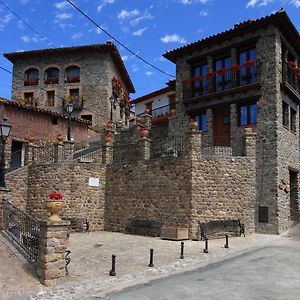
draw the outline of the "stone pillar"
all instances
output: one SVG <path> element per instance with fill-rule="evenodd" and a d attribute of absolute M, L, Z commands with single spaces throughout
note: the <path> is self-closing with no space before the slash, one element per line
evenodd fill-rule
<path fill-rule="evenodd" d="M 66 276 L 65 267 L 65 257 L 67 237 L 67 232 L 70 221 L 45 221 L 41 223 L 41 231 L 39 252 L 38 263 L 38 275 L 42 284 L 46 286 L 55 286 L 56 284 L 60 284 L 64 282 L 64 277 Z"/>
<path fill-rule="evenodd" d="M 256 155 L 256 133 L 253 133 L 252 128 L 249 127 L 248 129 L 246 126 L 245 131 L 245 137 L 244 141 L 245 145 L 244 146 L 245 152 L 245 156 L 250 157 L 255 157 Z"/>
<path fill-rule="evenodd" d="M 63 142 L 64 154 L 64 158 L 66 161 L 70 161 L 73 160 L 74 148 L 74 142 L 72 141 L 65 141 Z"/>
<path fill-rule="evenodd" d="M 54 144 L 54 162 L 62 162 L 64 157 L 64 144 L 61 142 L 57 142 L 59 143 Z"/>
<path fill-rule="evenodd" d="M 35 158 L 34 155 L 34 151 L 35 145 L 33 143 L 29 142 L 28 142 L 26 146 L 25 153 L 25 165 L 29 165 L 34 163 Z"/>
<path fill-rule="evenodd" d="M 5 187 L 0 187 L 0 230 L 3 226 L 3 200 L 9 201 L 11 198 L 11 190 L 9 188 Z"/>
<path fill-rule="evenodd" d="M 102 163 L 104 164 L 108 164 L 112 162 L 113 160 L 113 145 L 111 141 L 110 143 L 106 143 L 106 145 L 103 145 L 102 150 Z"/>
<path fill-rule="evenodd" d="M 144 127 L 148 128 L 150 130 L 152 126 L 152 115 L 148 114 L 145 114 L 143 117 L 144 121 L 143 119 L 143 123 Z"/>
<path fill-rule="evenodd" d="M 139 154 L 138 159 L 141 160 L 148 160 L 150 159 L 151 151 L 151 140 L 147 138 L 143 138 L 139 140 Z"/>
<path fill-rule="evenodd" d="M 201 145 L 202 133 L 198 131 L 191 131 L 187 134 L 186 141 L 186 152 L 189 160 L 199 160 L 201 157 Z"/>

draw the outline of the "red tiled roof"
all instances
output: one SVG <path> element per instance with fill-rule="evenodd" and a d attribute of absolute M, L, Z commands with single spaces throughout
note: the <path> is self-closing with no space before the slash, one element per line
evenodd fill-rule
<path fill-rule="evenodd" d="M 152 98 L 166 93 L 169 92 L 174 91 L 175 93 L 175 86 L 174 86 L 171 84 L 166 87 L 158 90 L 157 90 L 145 95 L 138 98 L 132 100 L 131 103 L 132 104 L 140 103 L 141 102 Z"/>
<path fill-rule="evenodd" d="M 118 50 L 116 46 L 112 42 L 108 41 L 107 43 L 103 44 L 86 45 L 80 46 L 69 47 L 55 48 L 51 48 L 36 50 L 8 53 L 4 53 L 4 56 L 13 63 L 19 59 L 25 59 L 29 57 L 47 56 L 52 55 L 58 55 L 64 53 L 79 53 L 93 51 L 98 51 L 102 53 L 110 53 L 113 60 L 116 65 L 119 72 L 130 93 L 135 93 L 135 89 L 125 66 Z"/>
<path fill-rule="evenodd" d="M 189 44 L 173 50 L 167 51 L 163 56 L 174 63 L 176 62 L 176 58 L 184 54 L 190 53 L 193 51 L 198 50 L 202 47 L 220 42 L 226 40 L 244 33 L 250 32 L 262 26 L 265 26 L 271 24 L 276 24 L 285 33 L 285 37 L 293 41 L 293 44 L 300 54 L 300 38 L 299 34 L 297 30 L 284 10 L 280 9 L 279 11 L 273 14 L 254 20 L 249 20 L 236 24 L 235 24 L 234 28 L 225 31 L 208 37 Z"/>
<path fill-rule="evenodd" d="M 10 106 L 16 107 L 35 112 L 42 113 L 61 118 L 66 119 L 68 118 L 67 115 L 66 115 L 48 110 L 41 108 L 29 105 L 26 105 L 16 101 L 14 101 L 0 97 L 0 105 L 2 104 Z M 77 122 L 88 125 L 91 125 L 92 123 L 90 121 L 79 118 L 73 117 L 72 116 L 71 120 Z"/>

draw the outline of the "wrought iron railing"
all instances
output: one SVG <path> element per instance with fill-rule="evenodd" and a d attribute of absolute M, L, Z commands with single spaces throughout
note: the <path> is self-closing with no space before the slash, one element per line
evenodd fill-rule
<path fill-rule="evenodd" d="M 12 240 L 16 242 L 24 253 L 24 256 L 31 262 L 36 262 L 38 256 L 38 252 L 40 240 L 40 226 L 39 222 L 9 202 L 3 199 L 2 204 L 2 229 Z"/>
<path fill-rule="evenodd" d="M 253 84 L 259 81 L 259 65 L 255 65 L 251 66 L 243 66 L 236 70 L 228 70 L 221 74 L 220 73 L 210 72 L 212 73 L 205 76 L 196 77 L 191 80 L 183 81 L 183 99 L 202 96 L 224 91 L 233 89 L 233 88 L 245 86 Z"/>
<path fill-rule="evenodd" d="M 292 66 L 287 63 L 286 62 L 283 66 L 283 81 L 288 83 L 296 92 L 297 90 L 299 94 L 300 92 L 300 72 L 298 73 L 294 70 L 297 70 L 297 68 Z"/>
<path fill-rule="evenodd" d="M 150 154 L 151 159 L 161 158 L 174 157 L 184 156 L 186 153 L 184 138 L 180 137 L 177 137 L 173 138 L 168 138 L 160 140 L 153 140 L 151 144 L 151 156 Z"/>
<path fill-rule="evenodd" d="M 135 142 L 127 144 L 113 145 L 111 151 L 112 149 L 113 162 L 130 162 L 137 161 L 138 157 L 140 157 L 140 147 L 139 143 Z M 110 146 L 106 146 L 108 150 L 112 147 Z"/>
<path fill-rule="evenodd" d="M 79 153 L 75 156 L 74 154 L 74 160 L 75 158 L 77 162 L 83 162 L 90 163 L 101 162 L 102 160 L 102 148 L 100 149 L 89 151 L 84 151 L 81 153 Z"/>

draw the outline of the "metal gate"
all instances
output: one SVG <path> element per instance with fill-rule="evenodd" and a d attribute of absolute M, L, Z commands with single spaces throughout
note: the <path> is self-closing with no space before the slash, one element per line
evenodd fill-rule
<path fill-rule="evenodd" d="M 38 257 L 38 253 L 40 234 L 40 226 L 39 222 L 9 202 L 3 199 L 2 222 L 2 230 L 10 237 L 15 241 L 24 253 L 24 255 L 31 263 L 36 262 Z"/>

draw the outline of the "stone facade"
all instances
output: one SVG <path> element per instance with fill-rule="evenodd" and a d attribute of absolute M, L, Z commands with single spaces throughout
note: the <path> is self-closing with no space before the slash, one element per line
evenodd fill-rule
<path fill-rule="evenodd" d="M 257 232 L 272 233 L 280 233 L 288 228 L 299 214 L 299 192 L 296 187 L 299 186 L 298 175 L 300 169 L 299 162 L 299 118 L 300 82 L 294 84 L 292 89 L 287 76 L 287 62 L 292 59 L 297 65 L 300 56 L 299 41 L 299 36 L 293 27 L 289 29 L 291 34 L 298 42 L 286 38 L 286 33 L 280 24 L 286 24 L 291 22 L 285 12 L 281 10 L 275 14 L 255 21 L 247 21 L 237 25 L 231 30 L 166 53 L 164 56 L 176 64 L 176 115 L 170 122 L 170 135 L 184 134 L 188 129 L 186 125 L 189 117 L 201 112 L 206 113 L 207 126 L 208 130 L 204 133 L 203 148 L 214 144 L 214 126 L 214 115 L 218 107 L 228 107 L 230 112 L 230 144 L 233 154 L 240 155 L 241 138 L 243 134 L 243 126 L 239 125 L 240 111 L 240 106 L 245 103 L 256 103 L 257 109 L 257 123 L 250 125 L 257 134 L 256 153 L 256 190 L 257 198 L 255 208 L 255 227 Z M 223 57 L 231 57 L 232 65 L 240 62 L 238 53 L 252 48 L 256 50 L 256 61 L 257 73 L 255 83 L 249 87 L 235 88 L 196 97 L 184 95 L 185 90 L 184 81 L 192 80 L 193 66 L 206 62 L 208 71 L 216 71 L 215 61 Z M 294 180 L 290 185 L 294 188 L 291 193 L 279 188 L 281 181 L 289 181 L 291 176 Z M 294 127 L 284 125 L 283 101 L 288 107 L 288 118 Z M 267 220 L 259 220 L 259 213 L 260 207 L 267 207 Z M 292 109 L 294 113 L 293 122 L 291 115 Z M 263 26 L 264 22 L 268 22 L 268 26 Z"/>

